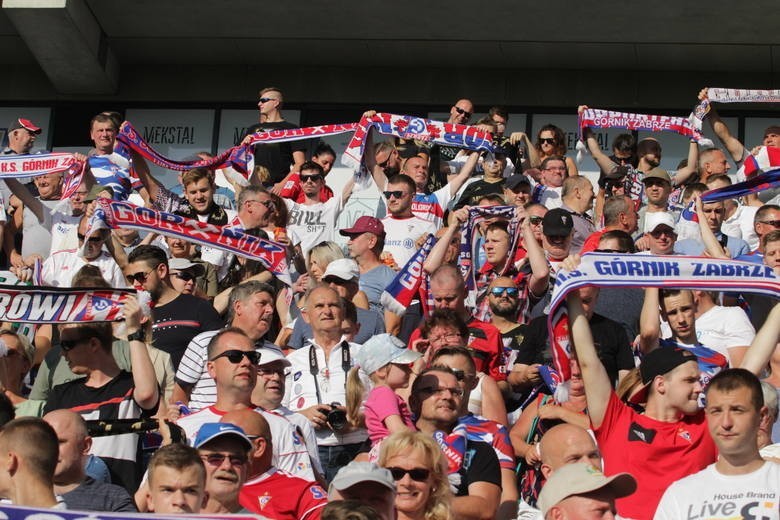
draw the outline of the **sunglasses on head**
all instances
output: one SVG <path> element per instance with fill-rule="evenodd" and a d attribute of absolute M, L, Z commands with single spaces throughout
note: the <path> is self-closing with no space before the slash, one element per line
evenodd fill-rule
<path fill-rule="evenodd" d="M 402 479 L 407 473 L 413 481 L 423 482 L 426 481 L 430 475 L 430 470 L 423 468 L 419 468 L 407 469 L 396 467 L 390 467 L 386 468 L 391 472 L 393 479 L 397 481 Z"/>
<path fill-rule="evenodd" d="M 317 174 L 309 175 L 301 174 L 300 177 L 300 183 L 304 183 L 308 181 L 315 182 L 322 180 L 324 178 L 322 174 Z"/>
<path fill-rule="evenodd" d="M 99 242 L 103 240 L 103 237 L 99 234 L 97 235 L 93 235 L 89 237 L 88 241 L 94 243 Z M 86 236 L 80 233 L 77 233 L 78 240 L 82 242 L 85 240 Z"/>
<path fill-rule="evenodd" d="M 517 287 L 494 287 L 490 290 L 490 294 L 497 296 L 501 296 L 505 294 L 510 297 L 517 296 L 519 291 Z"/>
<path fill-rule="evenodd" d="M 556 142 L 555 138 L 539 138 L 540 143 L 543 144 L 545 143 L 550 144 L 555 144 Z"/>
<path fill-rule="evenodd" d="M 253 350 L 247 351 L 232 349 L 219 354 L 210 360 L 213 361 L 223 357 L 227 358 L 228 361 L 233 364 L 239 364 L 245 356 L 249 360 L 251 364 L 256 365 L 259 363 L 261 357 L 261 353 Z"/>
<path fill-rule="evenodd" d="M 211 466 L 217 467 L 222 465 L 225 459 L 229 460 L 231 466 L 240 466 L 245 464 L 248 460 L 246 456 L 220 453 L 201 454 L 201 459 Z"/>
<path fill-rule="evenodd" d="M 141 284 L 145 283 L 149 275 L 155 269 L 152 269 L 147 272 L 139 272 L 127 275 L 126 276 L 129 283 L 132 284 L 135 282 Z"/>
<path fill-rule="evenodd" d="M 461 108 L 456 106 L 454 106 L 455 109 L 457 113 L 466 117 L 471 117 L 472 113 Z"/>
<path fill-rule="evenodd" d="M 389 200 L 391 197 L 395 197 L 397 199 L 403 198 L 406 194 L 404 191 L 400 190 L 397 190 L 393 191 L 384 191 L 383 194 L 385 198 Z"/>
<path fill-rule="evenodd" d="M 185 282 L 191 281 L 196 279 L 196 276 L 189 272 L 183 271 L 181 272 L 172 272 L 171 274 L 177 278 Z"/>

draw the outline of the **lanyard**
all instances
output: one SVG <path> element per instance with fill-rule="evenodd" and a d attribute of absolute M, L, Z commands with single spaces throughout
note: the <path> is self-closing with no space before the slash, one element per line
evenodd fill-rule
<path fill-rule="evenodd" d="M 322 404 L 322 399 L 317 377 L 319 373 L 318 361 L 317 358 L 315 345 L 311 343 L 309 350 L 309 358 L 310 372 L 313 377 L 315 386 L 315 391 L 318 404 Z M 342 341 L 340 345 L 341 347 L 342 359 L 341 366 L 345 374 L 344 385 L 346 390 L 347 374 L 351 367 L 351 361 L 349 345 L 346 341 Z"/>

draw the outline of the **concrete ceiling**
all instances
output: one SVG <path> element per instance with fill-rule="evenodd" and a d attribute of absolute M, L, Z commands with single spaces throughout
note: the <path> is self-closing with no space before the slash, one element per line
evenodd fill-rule
<path fill-rule="evenodd" d="M 0 60 L 6 71 L 17 74 L 16 88 L 24 86 L 28 96 L 78 100 L 86 96 L 131 100 L 154 98 L 154 86 L 179 84 L 181 91 L 157 95 L 160 99 L 242 100 L 259 85 L 282 82 L 295 97 L 347 100 L 371 90 L 386 98 L 402 88 L 423 91 L 399 96 L 398 102 L 428 101 L 440 90 L 479 90 L 507 104 L 521 97 L 530 104 L 568 103 L 567 91 L 596 96 L 605 88 L 619 104 L 674 104 L 676 97 L 652 99 L 657 87 L 685 90 L 688 100 L 695 85 L 773 88 L 780 77 L 780 40 L 777 36 L 777 0 L 760 0 L 737 6 L 733 1 L 715 0 L 706 3 L 675 0 L 641 3 L 612 0 L 541 2 L 501 1 L 497 2 L 344 0 L 289 2 L 175 0 L 3 0 L 0 15 Z M 0 86 L 0 96 L 21 99 L 25 96 Z M 186 84 L 198 80 L 209 86 L 201 90 Z M 305 71 L 318 74 L 307 79 Z M 589 86 L 598 80 L 602 87 Z"/>

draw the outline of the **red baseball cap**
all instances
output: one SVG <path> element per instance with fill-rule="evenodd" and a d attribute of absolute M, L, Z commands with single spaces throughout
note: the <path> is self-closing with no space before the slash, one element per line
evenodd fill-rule
<path fill-rule="evenodd" d="M 22 118 L 18 118 L 12 123 L 8 129 L 9 132 L 19 129 L 25 129 L 37 135 L 41 133 L 41 128 L 37 126 L 31 121 L 28 119 Z"/>
<path fill-rule="evenodd" d="M 354 225 L 350 228 L 340 230 L 339 233 L 343 236 L 347 236 L 359 234 L 366 232 L 370 232 L 379 236 L 383 236 L 385 232 L 383 224 L 378 218 L 365 215 L 358 218 Z"/>

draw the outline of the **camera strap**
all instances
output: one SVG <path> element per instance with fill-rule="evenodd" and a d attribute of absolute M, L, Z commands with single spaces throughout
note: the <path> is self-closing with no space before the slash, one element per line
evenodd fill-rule
<path fill-rule="evenodd" d="M 317 377 L 319 373 L 318 361 L 317 358 L 315 345 L 312 342 L 309 349 L 309 358 L 310 372 L 314 379 L 315 391 L 318 404 L 322 404 L 322 399 Z M 351 361 L 350 350 L 348 342 L 344 341 L 340 343 L 342 356 L 341 367 L 345 374 L 344 384 L 345 390 L 346 388 L 347 374 L 351 367 Z"/>

